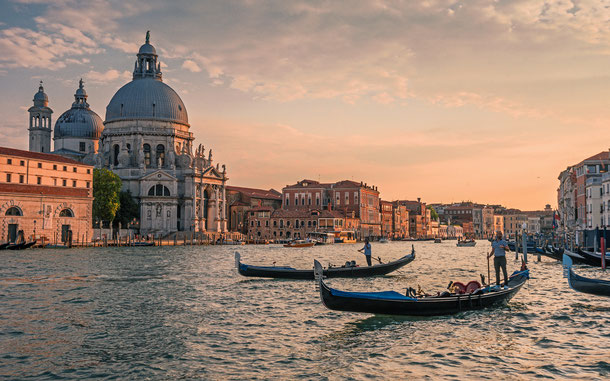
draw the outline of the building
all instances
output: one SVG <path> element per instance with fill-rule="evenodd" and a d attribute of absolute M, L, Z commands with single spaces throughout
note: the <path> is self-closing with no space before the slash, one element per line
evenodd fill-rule
<path fill-rule="evenodd" d="M 139 48 L 131 81 L 117 91 L 108 104 L 104 121 L 90 109 L 82 79 L 79 84 L 72 107 L 58 118 L 53 132 L 54 148 L 52 152 L 100 168 L 110 169 L 120 177 L 123 183 L 123 190 L 128 190 L 140 205 L 140 219 L 139 224 L 141 233 L 164 235 L 177 231 L 214 232 L 227 232 L 226 167 L 214 162 L 211 148 L 207 153 L 201 144 L 195 148 L 186 108 L 179 95 L 169 86 L 163 82 L 161 67 L 155 47 L 150 44 L 150 36 L 147 31 L 146 42 Z M 34 106 L 29 109 L 30 119 L 30 150 L 40 152 L 50 150 L 51 122 L 51 110 L 48 106 L 48 98 L 41 84 L 38 92 L 34 97 Z"/>
<path fill-rule="evenodd" d="M 404 206 L 408 210 L 409 218 L 409 238 L 425 238 L 428 234 L 428 225 L 430 212 L 427 208 L 425 202 L 424 204 L 419 197 L 417 201 L 403 200 L 396 202 L 400 205 Z"/>
<path fill-rule="evenodd" d="M 593 176 L 586 179 L 585 185 L 586 203 L 586 229 L 592 229 L 601 227 L 605 224 L 602 218 L 603 213 L 602 196 L 602 176 Z"/>
<path fill-rule="evenodd" d="M 573 233 L 576 229 L 576 211 L 576 174 L 572 167 L 568 167 L 566 170 L 562 171 L 558 177 L 560 184 L 557 191 L 558 193 L 557 199 L 558 203 L 558 233 L 565 235 Z M 602 175 L 610 180 L 607 173 Z"/>
<path fill-rule="evenodd" d="M 270 207 L 258 207 L 251 210 L 248 215 L 248 238 L 254 240 L 272 240 L 303 239 L 307 237 L 308 233 L 315 232 L 335 232 L 346 230 L 346 221 L 345 217 L 341 212 L 332 210 L 274 209 Z"/>
<path fill-rule="evenodd" d="M 380 200 L 381 225 L 381 236 L 386 237 L 394 237 L 394 213 L 393 203 L 388 201 Z"/>
<path fill-rule="evenodd" d="M 14 241 L 21 230 L 26 238 L 32 237 L 48 243 L 59 243 L 68 241 L 71 234 L 74 241 L 89 241 L 92 237 L 92 173 L 93 167 L 67 158 L 47 153 L 40 153 L 0 147 L 0 217 L 1 241 Z"/>
<path fill-rule="evenodd" d="M 587 180 L 591 178 L 601 178 L 602 174 L 607 173 L 610 162 L 609 151 L 604 151 L 584 160 L 573 167 L 576 179 L 576 192 L 575 203 L 576 213 L 575 217 L 576 221 L 575 226 L 577 230 L 585 230 L 588 226 L 588 206 L 586 192 Z M 597 218 L 594 222 L 592 218 L 591 222 L 593 226 L 598 225 Z"/>
<path fill-rule="evenodd" d="M 528 223 L 528 215 L 516 209 L 507 210 L 503 216 L 503 220 L 504 232 L 507 238 L 511 239 L 515 239 L 516 236 L 521 234 L 523 230 L 523 225 Z"/>
<path fill-rule="evenodd" d="M 494 217 L 493 208 L 485 206 L 475 205 L 472 209 L 473 224 L 475 236 L 479 238 L 491 238 L 494 234 Z"/>
<path fill-rule="evenodd" d="M 494 214 L 493 216 L 494 222 L 493 232 L 500 232 L 504 234 L 504 217 L 501 215 Z"/>
<path fill-rule="evenodd" d="M 473 203 L 462 203 L 445 207 L 444 209 L 443 220 L 449 224 L 457 224 L 462 225 L 465 223 L 473 223 Z"/>
<path fill-rule="evenodd" d="M 248 219 L 249 213 L 252 209 L 262 207 L 268 207 L 272 210 L 281 208 L 282 202 L 282 194 L 274 189 L 267 190 L 243 187 L 231 186 L 226 186 L 227 195 L 228 213 L 227 217 L 228 221 L 228 230 L 236 232 L 240 232 L 244 234 L 248 234 L 248 225 L 245 221 Z"/>
<path fill-rule="evenodd" d="M 350 226 L 358 225 L 356 232 L 359 238 L 372 237 L 381 237 L 381 219 L 379 197 L 379 192 L 376 187 L 370 186 L 364 183 L 345 180 L 334 183 L 322 183 L 312 180 L 304 179 L 292 185 L 288 185 L 282 189 L 283 209 L 304 211 L 313 210 L 329 210 L 340 211 L 344 216 L 359 219 L 356 225 L 353 220 Z"/>
<path fill-rule="evenodd" d="M 409 237 L 409 212 L 406 206 L 402 205 L 397 201 L 392 202 L 393 212 L 393 233 L 392 238 L 396 238 L 401 239 Z"/>

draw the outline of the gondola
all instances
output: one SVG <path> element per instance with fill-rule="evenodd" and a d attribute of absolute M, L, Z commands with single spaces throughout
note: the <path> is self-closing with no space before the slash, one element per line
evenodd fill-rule
<path fill-rule="evenodd" d="M 601 253 L 597 253 L 588 251 L 582 249 L 578 249 L 578 254 L 584 258 L 584 262 L 592 266 L 601 267 Z M 606 268 L 610 266 L 610 254 L 606 254 L 605 259 Z"/>
<path fill-rule="evenodd" d="M 355 278 L 385 275 L 397 270 L 411 262 L 415 259 L 415 251 L 412 247 L 412 253 L 390 262 L 371 266 L 352 266 L 331 267 L 323 270 L 325 276 L 331 278 Z M 286 279 L 314 279 L 314 270 L 295 269 L 291 267 L 273 266 L 256 266 L 244 264 L 240 262 L 240 254 L 235 251 L 235 264 L 239 274 L 249 277 L 281 278 Z"/>
<path fill-rule="evenodd" d="M 563 256 L 564 275 L 568 280 L 569 286 L 576 291 L 601 296 L 610 296 L 610 281 L 590 278 L 577 275 L 572 268 L 572 261 L 570 257 L 566 255 Z"/>
<path fill-rule="evenodd" d="M 36 244 L 36 240 L 34 240 L 29 242 L 28 242 L 24 245 L 22 249 L 26 249 L 31 247 L 35 245 Z"/>
<path fill-rule="evenodd" d="M 3 250 L 7 248 L 7 247 L 11 244 L 7 242 L 5 243 L 0 244 L 0 250 Z"/>
<path fill-rule="evenodd" d="M 473 247 L 476 245 L 476 241 L 472 240 L 460 240 L 462 241 L 458 241 L 456 245 L 458 247 Z"/>
<path fill-rule="evenodd" d="M 477 290 L 469 294 L 454 294 L 444 293 L 439 296 L 411 297 L 394 291 L 374 292 L 347 292 L 330 288 L 319 274 L 322 270 L 318 261 L 314 262 L 322 302 L 328 308 L 332 310 L 379 314 L 421 316 L 448 315 L 465 311 L 482 309 L 507 303 L 521 288 L 529 277 L 529 270 L 516 272 L 509 278 L 508 287 L 496 288 L 488 286 Z"/>
<path fill-rule="evenodd" d="M 14 243 L 10 244 L 5 248 L 8 250 L 21 250 L 25 248 L 26 242 L 23 242 L 19 243 Z"/>

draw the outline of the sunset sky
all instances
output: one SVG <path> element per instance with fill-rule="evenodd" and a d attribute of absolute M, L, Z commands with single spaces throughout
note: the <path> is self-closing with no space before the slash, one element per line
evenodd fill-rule
<path fill-rule="evenodd" d="M 83 77 L 92 109 L 104 119 L 106 106 L 114 93 L 131 78 L 135 57 L 148 29 L 162 63 L 164 79 L 184 99 L 196 142 L 213 149 L 215 160 L 226 163 L 231 185 L 279 189 L 304 178 L 325 181 L 351 179 L 378 186 L 384 200 L 421 198 L 428 202 L 476 201 L 526 209 L 541 209 L 548 203 L 555 205 L 559 171 L 610 147 L 610 3 L 592 1 L 208 1 L 62 1 L 22 0 L 0 2 L 0 145 L 27 149 L 27 111 L 41 79 L 54 111 L 53 120 L 70 107 L 79 78 Z"/>

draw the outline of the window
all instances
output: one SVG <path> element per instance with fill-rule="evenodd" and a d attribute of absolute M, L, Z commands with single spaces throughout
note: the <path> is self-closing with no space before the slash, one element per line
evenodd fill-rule
<path fill-rule="evenodd" d="M 20 161 L 20 166 L 25 166 L 25 161 L 23 160 Z"/>
<path fill-rule="evenodd" d="M 12 159 L 8 158 L 10 159 L 7 159 L 7 164 L 12 164 Z"/>
<path fill-rule="evenodd" d="M 260 221 L 257 220 L 257 227 L 260 227 L 261 225 Z"/>
<path fill-rule="evenodd" d="M 67 171 L 67 166 L 63 166 L 63 171 Z"/>
<path fill-rule="evenodd" d="M 120 150 L 120 148 L 118 144 L 115 144 L 113 148 L 113 160 L 114 166 L 118 166 L 118 158 Z"/>
<path fill-rule="evenodd" d="M 11 174 L 7 174 L 6 177 L 6 181 L 10 183 L 11 181 Z"/>
<path fill-rule="evenodd" d="M 170 193 L 169 189 L 161 184 L 157 184 L 157 185 L 151 187 L 148 192 L 148 196 L 166 197 L 170 197 Z"/>
<path fill-rule="evenodd" d="M 73 217 L 74 215 L 72 210 L 68 208 L 61 210 L 60 214 L 59 212 L 59 217 Z"/>
<path fill-rule="evenodd" d="M 42 168 L 42 163 L 38 163 L 37 166 L 38 168 Z"/>
<path fill-rule="evenodd" d="M 37 184 L 40 185 L 41 185 L 41 179 L 42 181 L 41 177 L 37 177 Z"/>
<path fill-rule="evenodd" d="M 55 163 L 53 166 L 53 170 L 57 170 L 57 166 Z"/>
<path fill-rule="evenodd" d="M 19 175 L 19 183 L 24 183 L 24 175 Z"/>
<path fill-rule="evenodd" d="M 273 222 L 273 227 L 277 227 L 277 222 L 275 219 Z"/>
<path fill-rule="evenodd" d="M 286 225 L 288 228 L 290 226 L 290 222 L 291 221 L 287 220 Z"/>
<path fill-rule="evenodd" d="M 290 203 L 289 195 L 286 195 L 285 203 L 287 207 L 288 205 L 289 207 Z"/>
<path fill-rule="evenodd" d="M 75 167 L 73 167 L 73 172 L 77 172 L 77 168 Z"/>
<path fill-rule="evenodd" d="M 79 149 L 82 153 L 83 152 L 87 149 L 86 148 L 85 142 L 79 142 Z"/>
<path fill-rule="evenodd" d="M 87 169 L 86 173 L 89 174 L 91 173 L 91 170 L 89 169 Z"/>
<path fill-rule="evenodd" d="M 67 185 L 67 180 L 63 179 L 62 181 L 62 185 L 65 186 Z"/>
<path fill-rule="evenodd" d="M 71 186 L 76 187 L 77 184 L 76 180 L 73 180 L 73 185 Z"/>
<path fill-rule="evenodd" d="M 282 220 L 280 220 L 279 224 L 280 228 L 283 228 L 284 226 L 284 221 Z"/>
<path fill-rule="evenodd" d="M 304 195 L 301 199 L 301 205 L 305 205 L 305 198 Z"/>
<path fill-rule="evenodd" d="M 143 147 L 144 157 L 144 161 L 146 166 L 150 166 L 151 162 L 151 146 L 148 144 L 144 144 Z"/>
<path fill-rule="evenodd" d="M 349 195 L 346 191 L 345 196 L 345 204 L 348 205 L 349 203 Z"/>
<path fill-rule="evenodd" d="M 55 187 L 57 184 L 57 179 L 55 178 L 53 179 L 54 185 Z"/>
<path fill-rule="evenodd" d="M 90 188 L 90 183 L 88 180 L 86 183 L 86 188 Z"/>
<path fill-rule="evenodd" d="M 21 216 L 23 215 L 21 209 L 17 208 L 19 207 L 12 206 L 14 207 L 10 207 L 5 213 L 6 216 Z"/>
<path fill-rule="evenodd" d="M 267 219 L 265 222 L 265 226 L 268 227 L 269 227 L 269 222 Z"/>
<path fill-rule="evenodd" d="M 165 148 L 162 144 L 158 144 L 156 148 L 156 161 L 160 167 L 165 165 Z"/>

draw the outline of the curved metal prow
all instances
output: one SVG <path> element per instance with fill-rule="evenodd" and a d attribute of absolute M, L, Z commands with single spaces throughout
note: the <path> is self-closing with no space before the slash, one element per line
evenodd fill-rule
<path fill-rule="evenodd" d="M 323 270 L 322 266 L 319 261 L 315 260 L 314 261 L 314 278 L 316 282 L 316 290 L 320 292 L 320 284 L 323 278 Z"/>
<path fill-rule="evenodd" d="M 236 251 L 235 254 L 235 263 L 236 269 L 239 269 L 240 260 L 240 256 L 239 252 Z"/>
<path fill-rule="evenodd" d="M 563 254 L 563 276 L 564 278 L 568 278 L 569 273 L 569 269 L 572 267 L 573 263 L 572 259 L 566 254 Z"/>
<path fill-rule="evenodd" d="M 412 243 L 412 253 L 411 254 L 415 255 L 414 243 L 413 245 Z"/>

